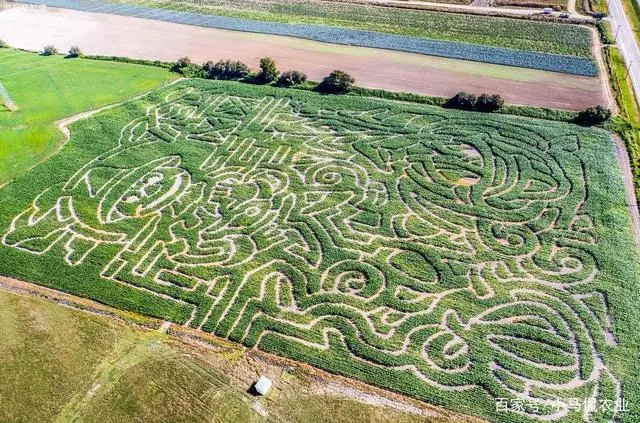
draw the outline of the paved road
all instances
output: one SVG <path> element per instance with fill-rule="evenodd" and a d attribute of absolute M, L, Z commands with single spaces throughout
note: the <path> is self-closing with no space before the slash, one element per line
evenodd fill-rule
<path fill-rule="evenodd" d="M 614 33 L 617 31 L 617 45 L 621 52 L 625 62 L 629 68 L 629 76 L 636 95 L 640 95 L 640 50 L 636 41 L 634 32 L 625 13 L 622 0 L 608 0 L 609 14 L 611 20 Z"/>

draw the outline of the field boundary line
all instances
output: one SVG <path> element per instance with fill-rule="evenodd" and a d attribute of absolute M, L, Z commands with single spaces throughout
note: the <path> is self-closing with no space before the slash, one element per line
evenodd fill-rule
<path fill-rule="evenodd" d="M 634 187 L 634 180 L 631 169 L 629 156 L 625 145 L 619 135 L 613 133 L 610 135 L 614 144 L 617 157 L 624 181 L 625 190 L 627 195 L 628 203 L 627 205 L 631 215 L 633 231 L 636 243 L 640 248 L 640 213 L 638 209 L 638 205 Z"/>
<path fill-rule="evenodd" d="M 91 117 L 96 114 L 119 106 L 130 101 L 134 101 L 146 96 L 151 93 L 158 90 L 164 89 L 185 79 L 186 78 L 177 78 L 175 80 L 149 91 L 143 93 L 134 97 L 126 99 L 117 103 L 113 103 L 99 108 L 83 112 L 58 120 L 54 122 L 56 126 L 65 136 L 65 142 L 58 147 L 48 158 L 58 153 L 63 146 L 70 140 L 71 133 L 68 126 L 80 120 Z M 38 162 L 34 167 L 37 165 L 42 162 Z"/>
<path fill-rule="evenodd" d="M 10 112 L 14 112 L 19 110 L 18 106 L 17 105 L 12 98 L 6 88 L 2 83 L 0 80 L 0 96 L 4 105 Z"/>

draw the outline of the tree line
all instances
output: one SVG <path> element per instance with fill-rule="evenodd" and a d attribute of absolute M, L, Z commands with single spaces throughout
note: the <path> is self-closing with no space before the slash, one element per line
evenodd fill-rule
<path fill-rule="evenodd" d="M 201 65 L 194 64 L 187 56 L 177 60 L 170 69 L 187 77 L 223 80 L 233 80 L 261 84 L 274 84 L 285 87 L 301 86 L 307 83 L 307 75 L 303 72 L 296 70 L 291 70 L 280 72 L 274 59 L 267 57 L 262 58 L 259 63 L 259 69 L 257 73 L 252 73 L 247 65 L 241 61 L 226 59 L 215 62 L 209 61 Z M 459 92 L 444 103 L 443 107 L 471 111 L 476 111 L 489 113 L 498 111 L 504 106 L 504 101 L 499 94 L 488 94 L 484 93 L 479 96 L 465 92 Z M 355 79 L 346 72 L 339 70 L 334 70 L 312 89 L 318 92 L 329 94 L 345 94 L 352 90 Z M 611 110 L 600 105 L 588 108 L 578 113 L 573 122 L 577 124 L 588 126 L 597 125 L 608 121 L 612 115 Z M 45 56 L 55 55 L 60 53 L 54 45 L 46 45 L 40 53 Z M 72 46 L 65 57 L 70 58 L 82 57 L 83 53 L 78 46 Z M 9 47 L 6 43 L 0 40 L 0 48 Z"/>
<path fill-rule="evenodd" d="M 201 65 L 194 64 L 188 57 L 182 57 L 176 62 L 171 70 L 187 77 L 196 77 L 221 80 L 235 80 L 260 84 L 269 84 L 274 83 L 281 86 L 290 87 L 302 85 L 307 82 L 307 75 L 303 72 L 296 70 L 291 70 L 280 72 L 274 59 L 267 57 L 262 58 L 259 63 L 259 71 L 253 74 L 245 63 L 229 59 L 221 60 L 217 62 L 209 61 Z M 352 89 L 355 79 L 346 72 L 339 70 L 334 70 L 320 82 L 316 85 L 315 90 L 322 93 L 341 94 L 347 93 Z"/>

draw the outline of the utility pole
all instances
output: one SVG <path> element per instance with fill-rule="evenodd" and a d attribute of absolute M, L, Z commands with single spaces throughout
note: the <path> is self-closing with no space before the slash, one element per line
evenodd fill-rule
<path fill-rule="evenodd" d="M 614 39 L 614 45 L 617 41 L 617 37 L 621 26 L 621 24 L 618 24 L 615 34 Z"/>
<path fill-rule="evenodd" d="M 629 74 L 630 69 L 633 63 L 633 60 L 631 60 L 626 70 L 625 77 L 625 79 L 627 79 Z"/>

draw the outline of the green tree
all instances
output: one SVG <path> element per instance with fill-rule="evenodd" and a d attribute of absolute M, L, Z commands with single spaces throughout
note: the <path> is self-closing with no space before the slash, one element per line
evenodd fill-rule
<path fill-rule="evenodd" d="M 353 86 L 355 80 L 352 76 L 345 72 L 340 70 L 335 70 L 326 77 L 323 80 L 316 89 L 320 92 L 325 93 L 339 94 L 343 94 L 349 92 Z"/>
<path fill-rule="evenodd" d="M 610 119 L 612 114 L 610 110 L 600 105 L 590 107 L 579 113 L 575 120 L 576 123 L 589 126 L 598 124 L 603 123 Z"/>
<path fill-rule="evenodd" d="M 257 76 L 258 81 L 265 83 L 269 83 L 274 81 L 278 78 L 279 72 L 277 68 L 276 63 L 271 57 L 265 57 L 260 60 L 260 64 L 259 66 L 260 70 Z"/>
<path fill-rule="evenodd" d="M 67 57 L 72 58 L 74 58 L 81 57 L 83 54 L 79 47 L 77 46 L 72 46 L 69 51 Z"/>
<path fill-rule="evenodd" d="M 482 93 L 475 103 L 475 108 L 480 111 L 485 112 L 491 112 L 499 110 L 503 106 L 504 102 L 500 95 L 496 94 L 493 95 L 483 94 Z"/>
<path fill-rule="evenodd" d="M 307 80 L 307 75 L 300 71 L 294 70 L 292 71 L 287 71 L 282 73 L 279 78 L 278 81 L 279 84 L 285 86 L 292 86 L 299 85 L 303 83 Z"/>
<path fill-rule="evenodd" d="M 58 53 L 58 51 L 56 47 L 52 45 L 48 45 L 43 48 L 42 55 L 47 56 L 54 55 Z"/>
<path fill-rule="evenodd" d="M 249 74 L 249 69 L 247 65 L 239 61 L 232 61 L 229 59 L 221 60 L 215 63 L 209 61 L 203 65 L 203 69 L 207 78 L 212 79 L 239 80 L 246 78 Z"/>
<path fill-rule="evenodd" d="M 454 96 L 447 101 L 444 106 L 448 108 L 452 108 L 464 110 L 471 110 L 475 107 L 477 100 L 476 96 L 472 94 L 464 92 L 459 92 Z"/>

